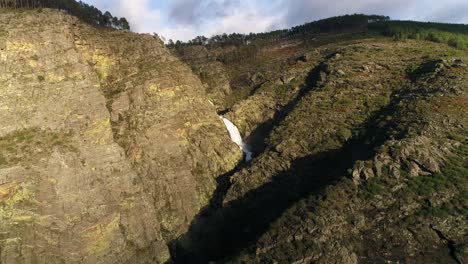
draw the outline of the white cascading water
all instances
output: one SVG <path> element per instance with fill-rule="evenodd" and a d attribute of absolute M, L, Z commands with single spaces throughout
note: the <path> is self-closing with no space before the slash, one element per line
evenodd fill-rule
<path fill-rule="evenodd" d="M 231 140 L 238 145 L 240 149 L 244 152 L 245 156 L 245 161 L 247 162 L 251 160 L 252 160 L 252 153 L 253 152 L 249 151 L 248 146 L 244 143 L 240 133 L 237 127 L 229 120 L 221 116 L 220 117 L 224 123 L 229 133 Z"/>
<path fill-rule="evenodd" d="M 240 149 L 244 152 L 245 156 L 245 161 L 248 162 L 252 160 L 252 157 L 253 153 L 249 150 L 248 145 L 244 143 L 241 135 L 236 125 L 234 125 L 231 121 L 227 119 L 222 116 L 218 116 L 224 123 L 229 133 L 231 139 L 234 143 L 238 145 Z M 209 105 L 215 106 L 215 104 L 210 100 L 207 101 L 211 104 Z"/>

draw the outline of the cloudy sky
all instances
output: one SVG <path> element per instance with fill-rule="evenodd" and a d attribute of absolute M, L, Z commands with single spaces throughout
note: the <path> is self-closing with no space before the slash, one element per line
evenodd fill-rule
<path fill-rule="evenodd" d="M 115 16 L 124 16 L 129 20 L 133 31 L 144 33 L 157 33 L 167 39 L 180 40 L 187 40 L 199 35 L 211 36 L 216 34 L 236 32 L 240 33 L 263 32 L 275 29 L 286 28 L 319 19 L 337 15 L 359 13 L 388 15 L 395 19 L 460 23 L 468 24 L 468 0 L 83 0 L 87 3 L 91 4 L 104 11 L 108 10 Z"/>

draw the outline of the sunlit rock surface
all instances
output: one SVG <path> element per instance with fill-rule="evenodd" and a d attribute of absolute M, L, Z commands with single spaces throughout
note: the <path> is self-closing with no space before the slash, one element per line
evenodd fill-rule
<path fill-rule="evenodd" d="M 185 231 L 196 214 L 207 204 L 216 186 L 216 177 L 232 169 L 242 158 L 242 152 L 231 142 L 223 124 L 208 102 L 201 84 L 188 68 L 170 54 L 160 41 L 151 36 L 91 27 L 59 11 L 43 9 L 27 11 L 0 11 L 0 254 L 0 263 L 155 263 L 167 261 L 170 257 L 167 244 Z"/>

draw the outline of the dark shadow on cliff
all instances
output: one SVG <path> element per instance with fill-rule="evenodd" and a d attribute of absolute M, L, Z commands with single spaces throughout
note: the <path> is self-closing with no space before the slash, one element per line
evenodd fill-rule
<path fill-rule="evenodd" d="M 279 172 L 271 178 L 271 181 L 249 192 L 242 197 L 222 206 L 222 201 L 230 186 L 229 179 L 236 170 L 224 176 L 211 205 L 207 209 L 200 213 L 192 223 L 188 232 L 171 244 L 172 259 L 174 263 L 207 263 L 211 261 L 222 261 L 229 257 L 234 256 L 253 243 L 268 230 L 271 224 L 296 202 L 311 195 L 318 195 L 328 186 L 336 184 L 341 178 L 348 174 L 347 170 L 351 168 L 357 160 L 366 160 L 373 157 L 378 147 L 391 137 L 400 138 L 406 136 L 407 132 L 398 127 L 398 121 L 386 121 L 387 115 L 399 116 L 398 105 L 404 98 L 408 98 L 408 91 L 403 90 L 396 96 L 392 96 L 393 100 L 389 104 L 373 114 L 361 128 L 359 133 L 339 149 L 308 156 L 294 160 L 288 170 Z"/>
<path fill-rule="evenodd" d="M 289 170 L 280 172 L 272 178 L 272 181 L 256 189 L 249 192 L 242 198 L 229 203 L 223 207 L 216 206 L 214 211 L 201 213 L 192 224 L 188 233 L 172 246 L 172 256 L 175 263 L 204 263 L 221 260 L 236 253 L 254 241 L 269 228 L 270 224 L 275 220 L 287 209 L 296 202 L 313 193 L 318 193 L 325 187 L 334 183 L 339 179 L 358 157 L 362 157 L 366 151 L 349 146 L 339 151 L 324 153 L 295 160 Z M 363 148 L 368 147 L 363 144 Z"/>
<path fill-rule="evenodd" d="M 320 72 L 323 68 L 324 62 L 321 62 L 309 72 L 305 82 L 300 87 L 299 91 L 296 96 L 283 107 L 275 112 L 274 117 L 259 125 L 245 140 L 248 145 L 249 145 L 251 150 L 254 154 L 256 156 L 263 152 L 267 146 L 266 140 L 268 136 L 274 128 L 280 124 L 297 105 L 301 100 L 304 96 L 317 87 L 320 77 Z"/>

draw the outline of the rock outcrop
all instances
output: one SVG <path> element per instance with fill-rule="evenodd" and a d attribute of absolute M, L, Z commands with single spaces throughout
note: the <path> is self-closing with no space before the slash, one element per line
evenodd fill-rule
<path fill-rule="evenodd" d="M 216 51 L 212 52 L 201 46 L 185 47 L 177 52 L 176 52 L 183 62 L 190 66 L 193 72 L 198 75 L 203 84 L 207 94 L 219 110 L 223 110 L 232 104 L 231 96 L 232 92 L 229 81 L 228 73 L 223 64 L 216 59 Z"/>
<path fill-rule="evenodd" d="M 0 263 L 162 263 L 170 258 L 167 244 L 186 231 L 194 216 L 207 204 L 216 186 L 216 177 L 233 169 L 242 158 L 242 152 L 230 139 L 214 108 L 210 105 L 200 82 L 187 67 L 169 53 L 160 41 L 151 36 L 91 27 L 60 11 L 42 10 L 0 12 Z"/>

